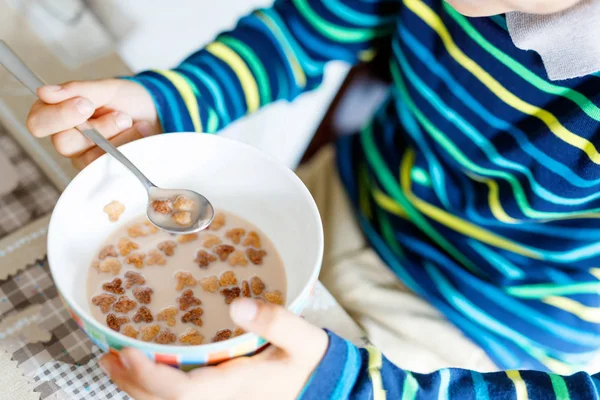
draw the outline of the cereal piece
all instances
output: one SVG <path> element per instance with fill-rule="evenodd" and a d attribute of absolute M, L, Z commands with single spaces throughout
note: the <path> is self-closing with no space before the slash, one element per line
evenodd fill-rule
<path fill-rule="evenodd" d="M 265 288 L 265 284 L 264 283 L 259 277 L 253 276 L 250 280 L 250 284 L 252 292 L 254 295 L 258 296 L 262 294 Z"/>
<path fill-rule="evenodd" d="M 120 272 L 121 268 L 121 263 L 118 259 L 114 258 L 107 258 L 99 263 L 98 269 L 102 272 L 110 272 L 114 275 L 116 275 Z"/>
<path fill-rule="evenodd" d="M 114 245 L 108 245 L 103 248 L 100 251 L 98 256 L 99 260 L 103 260 L 108 257 L 118 257 L 118 254 L 116 250 Z"/>
<path fill-rule="evenodd" d="M 180 244 L 188 243 L 197 239 L 198 238 L 198 234 L 196 233 L 192 233 L 190 234 L 185 234 L 177 236 L 177 242 L 182 243 Z"/>
<path fill-rule="evenodd" d="M 133 295 L 139 303 L 144 304 L 150 304 L 151 300 L 151 297 L 153 293 L 153 289 L 152 289 L 148 287 L 137 287 L 133 289 Z"/>
<path fill-rule="evenodd" d="M 217 260 L 217 257 L 214 255 L 209 253 L 204 250 L 199 250 L 194 261 L 197 263 L 200 268 L 206 268 L 210 265 L 209 264 Z"/>
<path fill-rule="evenodd" d="M 148 235 L 147 231 L 144 228 L 141 223 L 137 223 L 133 225 L 129 227 L 128 226 L 127 232 L 128 230 L 128 235 L 132 238 L 143 237 Z"/>
<path fill-rule="evenodd" d="M 130 265 L 134 265 L 136 268 L 140 269 L 144 267 L 144 260 L 147 256 L 143 253 L 133 253 L 126 257 L 125 262 Z"/>
<path fill-rule="evenodd" d="M 179 309 L 183 311 L 184 311 L 193 306 L 201 305 L 202 304 L 201 300 L 194 296 L 193 291 L 190 289 L 186 289 L 182 294 L 181 296 L 176 299 L 176 300 L 179 304 Z"/>
<path fill-rule="evenodd" d="M 93 260 L 91 264 L 91 267 L 97 270 L 101 269 L 100 268 L 100 262 L 97 260 Z"/>
<path fill-rule="evenodd" d="M 108 294 L 103 293 L 92 298 L 92 304 L 99 307 L 102 313 L 106 314 L 106 313 L 110 311 L 110 308 L 112 304 L 116 302 L 116 296 Z"/>
<path fill-rule="evenodd" d="M 154 234 L 159 232 L 159 228 L 157 227 L 149 221 L 144 221 L 144 224 L 150 234 Z"/>
<path fill-rule="evenodd" d="M 176 290 L 181 291 L 184 287 L 189 286 L 193 287 L 197 284 L 197 280 L 193 277 L 191 273 L 187 272 L 180 271 L 175 274 L 175 278 L 177 279 L 177 283 Z"/>
<path fill-rule="evenodd" d="M 103 208 L 103 210 L 108 216 L 110 221 L 112 222 L 116 222 L 123 213 L 125 210 L 125 206 L 121 203 L 115 200 L 113 200 Z"/>
<path fill-rule="evenodd" d="M 157 323 L 152 325 L 142 327 L 140 331 L 141 331 L 142 337 L 141 335 L 141 340 L 145 342 L 149 342 L 153 340 L 158 334 L 160 331 L 160 327 Z"/>
<path fill-rule="evenodd" d="M 176 210 L 181 211 L 192 211 L 194 207 L 195 203 L 194 201 L 184 196 L 178 196 L 175 200 L 173 204 L 173 208 Z"/>
<path fill-rule="evenodd" d="M 191 225 L 192 221 L 192 216 L 191 212 L 187 211 L 179 211 L 175 213 L 174 213 L 172 217 L 173 221 L 177 224 L 181 226 L 187 227 L 187 226 Z"/>
<path fill-rule="evenodd" d="M 173 326 L 176 324 L 176 320 L 175 316 L 176 316 L 178 312 L 177 308 L 173 307 L 166 307 L 168 308 L 163 308 L 156 316 L 157 321 L 166 321 L 168 326 Z"/>
<path fill-rule="evenodd" d="M 166 260 L 162 254 L 157 250 L 150 250 L 148 254 L 148 258 L 146 260 L 146 265 L 150 266 L 153 265 L 164 265 L 166 264 Z"/>
<path fill-rule="evenodd" d="M 245 297 L 250 298 L 251 296 L 250 287 L 248 283 L 249 282 L 245 280 L 243 281 L 242 282 L 242 286 L 241 290 L 243 297 Z"/>
<path fill-rule="evenodd" d="M 125 293 L 125 291 L 122 287 L 122 280 L 119 278 L 114 278 L 111 282 L 107 282 L 102 285 L 103 290 L 111 293 L 120 295 Z"/>
<path fill-rule="evenodd" d="M 263 257 L 267 255 L 267 252 L 263 250 L 257 250 L 253 248 L 247 248 L 246 250 L 246 254 L 248 258 L 253 264 L 258 265 L 262 265 L 263 261 Z"/>
<path fill-rule="evenodd" d="M 135 339 L 139 336 L 139 331 L 137 330 L 132 326 L 128 324 L 123 328 L 123 332 L 122 332 L 124 335 L 129 337 Z"/>
<path fill-rule="evenodd" d="M 209 227 L 210 230 L 218 230 L 224 226 L 225 224 L 225 215 L 222 213 L 216 213 L 214 217 L 212 222 Z"/>
<path fill-rule="evenodd" d="M 245 229 L 240 228 L 236 228 L 230 230 L 226 232 L 225 236 L 229 239 L 235 244 L 239 244 L 241 240 L 241 239 L 245 234 L 246 233 Z"/>
<path fill-rule="evenodd" d="M 140 274 L 136 272 L 132 271 L 127 271 L 125 274 L 125 289 L 129 289 L 135 285 L 143 285 L 145 282 L 145 278 Z"/>
<path fill-rule="evenodd" d="M 173 333 L 167 328 L 166 328 L 158 334 L 155 339 L 154 342 L 160 344 L 170 344 L 174 343 L 177 339 L 176 335 Z"/>
<path fill-rule="evenodd" d="M 119 332 L 122 325 L 129 322 L 131 320 L 127 317 L 117 317 L 115 314 L 111 313 L 107 315 L 106 320 L 107 326 L 115 331 Z"/>
<path fill-rule="evenodd" d="M 153 322 L 154 319 L 150 310 L 145 306 L 141 306 L 138 310 L 134 315 L 133 317 L 133 321 L 137 323 L 142 322 L 149 323 Z"/>
<path fill-rule="evenodd" d="M 282 293 L 279 291 L 274 291 L 272 292 L 264 292 L 263 296 L 268 302 L 279 305 L 283 305 L 284 303 L 283 296 L 282 298 Z"/>
<path fill-rule="evenodd" d="M 150 205 L 151 207 L 154 211 L 155 212 L 159 214 L 170 214 L 172 211 L 171 205 L 172 207 L 171 201 L 167 199 L 158 199 L 153 201 L 152 201 Z"/>
<path fill-rule="evenodd" d="M 188 345 L 198 345 L 202 344 L 204 338 L 203 337 L 197 330 L 192 328 L 188 328 L 185 332 L 180 335 L 179 339 L 181 343 Z"/>
<path fill-rule="evenodd" d="M 197 326 L 202 327 L 203 323 L 201 316 L 202 316 L 203 312 L 202 308 L 197 307 L 199 308 L 194 308 L 187 312 L 182 316 L 181 320 L 184 324 L 189 322 Z"/>
<path fill-rule="evenodd" d="M 230 339 L 232 335 L 232 331 L 229 329 L 222 329 L 224 330 L 219 330 L 211 340 L 213 343 L 216 342 L 224 341 Z"/>
<path fill-rule="evenodd" d="M 213 249 L 213 252 L 218 255 L 220 260 L 222 261 L 226 261 L 229 255 L 235 251 L 234 247 L 230 245 L 219 245 Z"/>
<path fill-rule="evenodd" d="M 221 275 L 219 281 L 220 286 L 223 287 L 237 285 L 238 281 L 236 276 L 234 272 L 230 271 L 227 271 L 222 274 Z"/>
<path fill-rule="evenodd" d="M 242 246 L 251 246 L 255 248 L 260 248 L 261 246 L 261 241 L 260 237 L 257 232 L 253 231 L 250 231 L 247 236 L 244 240 L 242 244 L 244 245 Z"/>
<path fill-rule="evenodd" d="M 240 250 L 238 250 L 231 254 L 229 258 L 229 265 L 232 266 L 247 266 L 248 262 L 245 256 L 244 257 L 244 252 Z"/>
<path fill-rule="evenodd" d="M 242 328 L 236 327 L 233 333 L 233 337 L 236 337 L 242 335 L 246 333 Z"/>
<path fill-rule="evenodd" d="M 218 279 L 216 276 L 210 276 L 208 277 L 204 277 L 199 280 L 200 284 L 203 289 L 208 292 L 213 293 L 217 292 L 219 286 Z"/>
<path fill-rule="evenodd" d="M 139 249 L 139 245 L 128 238 L 121 238 L 118 243 L 118 247 L 119 251 L 122 256 L 126 256 L 130 254 L 132 252 L 131 251 Z"/>
<path fill-rule="evenodd" d="M 157 245 L 158 249 L 163 252 L 166 256 L 171 256 L 174 254 L 174 250 L 177 246 L 177 243 L 171 240 L 167 240 L 162 242 Z"/>
<path fill-rule="evenodd" d="M 118 300 L 113 306 L 113 310 L 119 313 L 120 313 L 126 314 L 133 310 L 137 307 L 137 303 L 126 296 L 121 296 Z"/>
<path fill-rule="evenodd" d="M 207 249 L 212 247 L 221 243 L 221 239 L 218 236 L 210 234 L 212 235 L 206 235 L 203 241 L 203 247 L 207 248 Z"/>
<path fill-rule="evenodd" d="M 235 298 L 241 297 L 240 296 L 241 291 L 239 287 L 235 287 L 230 289 L 228 288 L 221 290 L 221 294 L 225 297 L 225 300 L 226 304 L 231 304 Z"/>

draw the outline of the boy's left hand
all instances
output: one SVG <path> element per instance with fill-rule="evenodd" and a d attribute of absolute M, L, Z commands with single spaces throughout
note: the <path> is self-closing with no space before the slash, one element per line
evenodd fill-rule
<path fill-rule="evenodd" d="M 260 354 L 250 357 L 239 358 L 214 366 L 201 368 L 185 373 L 171 367 L 154 363 L 142 353 L 133 349 L 124 349 L 118 355 L 106 354 L 99 363 L 118 386 L 136 400 L 239 399 L 295 399 L 299 394 L 325 353 L 328 345 L 328 337 L 324 331 L 312 325 L 281 307 L 258 302 L 248 299 L 241 299 L 232 304 L 230 311 L 234 323 L 245 330 L 254 332 L 269 341 L 272 345 Z"/>

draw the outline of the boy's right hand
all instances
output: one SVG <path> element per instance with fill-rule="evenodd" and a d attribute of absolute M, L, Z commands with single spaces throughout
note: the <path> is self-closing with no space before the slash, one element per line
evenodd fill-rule
<path fill-rule="evenodd" d="M 154 103 L 148 91 L 141 85 L 133 81 L 118 79 L 107 79 L 94 81 L 77 81 L 56 85 L 50 85 L 39 88 L 37 93 L 39 98 L 32 107 L 27 120 L 27 127 L 34 136 L 39 137 L 52 136 L 52 142 L 60 154 L 71 159 L 76 168 L 81 169 L 104 153 L 88 139 L 78 132 L 74 127 L 88 120 L 96 129 L 117 146 L 151 135 L 160 133 L 161 129 Z"/>

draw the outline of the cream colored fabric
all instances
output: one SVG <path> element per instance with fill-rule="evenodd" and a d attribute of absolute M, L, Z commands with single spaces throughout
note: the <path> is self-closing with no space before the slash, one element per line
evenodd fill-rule
<path fill-rule="evenodd" d="M 372 249 L 368 247 L 352 214 L 352 209 L 338 176 L 334 162 L 335 154 L 332 146 L 323 150 L 308 164 L 299 169 L 298 174 L 312 193 L 322 217 L 325 231 L 325 255 L 321 278 L 324 285 L 347 311 L 365 330 L 370 341 L 376 346 L 394 363 L 403 368 L 418 372 L 427 372 L 446 367 L 456 367 L 487 371 L 498 370 L 483 351 L 446 320 L 442 314 L 406 288 L 383 262 Z"/>

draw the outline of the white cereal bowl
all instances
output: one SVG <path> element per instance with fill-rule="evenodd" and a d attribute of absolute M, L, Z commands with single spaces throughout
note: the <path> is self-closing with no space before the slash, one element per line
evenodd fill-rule
<path fill-rule="evenodd" d="M 323 230 L 318 210 L 309 192 L 297 176 L 274 158 L 247 144 L 217 136 L 194 133 L 178 133 L 154 136 L 122 146 L 120 150 L 138 166 L 156 185 L 167 188 L 189 188 L 206 196 L 216 208 L 229 211 L 255 224 L 273 241 L 283 261 L 287 277 L 287 308 L 297 314 L 301 312 L 317 281 L 323 254 Z M 91 262 L 101 243 L 114 231 L 145 212 L 147 199 L 145 190 L 132 174 L 114 159 L 105 155 L 88 166 L 70 183 L 60 198 L 52 214 L 48 236 L 48 255 L 51 273 L 65 305 L 74 319 L 96 345 L 104 351 L 118 352 L 123 347 L 135 347 L 156 361 L 187 369 L 220 362 L 236 357 L 254 353 L 266 344 L 265 340 L 251 333 L 221 342 L 195 346 L 176 346 L 147 343 L 129 338 L 108 328 L 92 317 L 86 296 L 86 276 Z M 110 223 L 102 208 L 114 199 L 126 205 L 126 211 L 116 223 Z"/>

